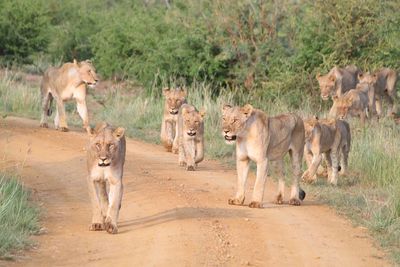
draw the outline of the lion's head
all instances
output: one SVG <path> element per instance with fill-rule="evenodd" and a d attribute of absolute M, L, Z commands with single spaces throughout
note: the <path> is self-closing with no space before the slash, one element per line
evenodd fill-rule
<path fill-rule="evenodd" d="M 318 73 L 316 77 L 316 78 L 318 81 L 320 88 L 321 93 L 321 97 L 324 101 L 325 100 L 329 99 L 329 96 L 334 92 L 336 81 L 336 76 L 332 74 L 321 75 Z"/>
<path fill-rule="evenodd" d="M 305 119 L 304 122 L 305 134 L 305 138 L 306 140 L 310 140 L 312 136 L 312 133 L 314 129 L 317 125 L 319 125 L 318 117 L 316 116 L 312 117 L 314 118 Z"/>
<path fill-rule="evenodd" d="M 334 117 L 339 119 L 341 120 L 345 120 L 353 103 L 353 102 L 352 98 L 345 95 L 340 97 L 336 96 L 333 97 L 334 107 L 335 112 Z"/>
<path fill-rule="evenodd" d="M 371 74 L 370 72 L 366 72 L 364 73 L 359 73 L 358 75 L 358 79 L 360 84 L 367 84 L 372 87 L 374 87 L 376 83 L 378 78 L 377 74 Z"/>
<path fill-rule="evenodd" d="M 189 110 L 185 108 L 184 108 L 180 111 L 182 112 L 183 126 L 183 133 L 187 135 L 186 138 L 190 137 L 194 138 L 199 131 L 203 121 L 205 115 L 205 111 L 202 110 L 199 112 L 195 110 Z"/>
<path fill-rule="evenodd" d="M 90 60 L 84 60 L 86 61 L 77 62 L 74 58 L 74 62 L 73 62 L 78 68 L 78 70 L 80 77 L 81 80 L 90 87 L 92 88 L 95 86 L 99 79 L 96 73 L 96 71 Z"/>
<path fill-rule="evenodd" d="M 90 134 L 90 139 L 89 144 L 88 151 L 93 153 L 97 160 L 97 165 L 101 167 L 106 167 L 112 165 L 114 160 L 119 156 L 122 148 L 122 142 L 125 142 L 124 135 L 125 129 L 120 127 L 115 129 L 105 122 L 104 122 L 97 125 L 95 129 L 91 129 Z"/>
<path fill-rule="evenodd" d="M 230 144 L 234 143 L 238 135 L 241 131 L 245 129 L 247 119 L 252 115 L 253 107 L 249 104 L 244 105 L 246 106 L 240 107 L 237 106 L 233 107 L 229 105 L 225 105 L 222 110 L 222 135 L 224 136 L 226 143 Z"/>
<path fill-rule="evenodd" d="M 164 88 L 163 91 L 163 96 L 164 94 L 166 100 L 166 104 L 168 111 L 171 115 L 177 115 L 182 104 L 186 103 L 186 94 L 187 94 L 185 90 L 180 88 L 176 89 Z"/>

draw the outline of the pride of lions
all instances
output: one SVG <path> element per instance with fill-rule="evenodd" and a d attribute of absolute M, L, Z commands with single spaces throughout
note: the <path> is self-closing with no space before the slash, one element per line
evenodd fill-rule
<path fill-rule="evenodd" d="M 222 135 L 227 144 L 236 144 L 237 190 L 235 196 L 228 200 L 229 205 L 243 205 L 245 200 L 245 187 L 251 159 L 257 166 L 255 185 L 249 207 L 262 209 L 265 184 L 271 164 L 275 167 L 279 182 L 275 202 L 281 205 L 284 201 L 284 155 L 289 154 L 291 161 L 293 178 L 291 182 L 290 205 L 300 205 L 307 194 L 299 186 L 300 179 L 306 182 L 316 181 L 317 171 L 323 159 L 326 161 L 329 184 L 337 185 L 339 172 L 343 175 L 347 170 L 351 141 L 350 124 L 345 120 L 348 116 L 360 117 L 362 123 L 374 117 L 378 120 L 382 115 L 382 99 L 388 102 L 388 116 L 395 114 L 397 97 L 396 91 L 397 73 L 389 68 L 384 68 L 372 73 L 363 71 L 352 65 L 344 68 L 334 67 L 325 75 L 317 75 L 322 100 L 326 100 L 332 97 L 333 105 L 326 120 L 313 117 L 304 119 L 293 113 L 283 114 L 272 117 L 248 104 L 241 106 L 224 105 L 221 110 Z M 78 63 L 75 59 L 72 63 L 66 63 L 59 68 L 49 68 L 44 74 L 41 86 L 42 110 L 41 127 L 48 127 L 47 119 L 51 114 L 51 100 L 56 99 L 55 127 L 61 131 L 68 131 L 64 105 L 65 101 L 75 99 L 77 103 L 77 109 L 89 137 L 87 148 L 88 184 L 92 207 L 92 222 L 90 226 L 91 231 L 105 230 L 113 235 L 118 232 L 117 224 L 123 190 L 122 178 L 126 147 L 124 128 L 119 127 L 115 128 L 104 122 L 97 124 L 95 128 L 90 127 L 86 102 L 86 85 L 93 87 L 99 81 L 93 63 L 87 60 Z M 204 124 L 205 112 L 187 103 L 187 91 L 182 88 L 163 88 L 163 95 L 165 99 L 160 138 L 167 151 L 178 154 L 178 164 L 188 171 L 195 171 L 198 164 L 204 159 Z M 302 171 L 303 154 L 306 158 L 307 170 Z M 110 186 L 107 194 L 107 182 Z"/>

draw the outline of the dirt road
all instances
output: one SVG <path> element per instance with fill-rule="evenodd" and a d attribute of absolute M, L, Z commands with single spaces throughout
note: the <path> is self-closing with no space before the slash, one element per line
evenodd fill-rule
<path fill-rule="evenodd" d="M 39 248 L 29 251 L 15 263 L 0 263 L 15 266 L 240 266 L 244 265 L 257 266 L 385 266 L 390 264 L 383 259 L 384 254 L 374 247 L 365 230 L 352 227 L 351 223 L 337 216 L 334 211 L 309 199 L 300 207 L 285 205 L 279 206 L 271 204 L 277 186 L 269 182 L 266 189 L 264 209 L 251 209 L 245 206 L 229 206 L 226 201 L 235 192 L 236 172 L 211 161 L 202 162 L 196 172 L 187 172 L 177 165 L 177 156 L 166 152 L 159 146 L 128 139 L 124 181 L 124 194 L 119 222 L 119 234 L 111 235 L 104 232 L 88 232 L 91 214 L 86 182 L 85 147 L 87 136 L 82 132 L 63 133 L 50 129 L 40 129 L 37 121 L 9 117 L 0 121 L 0 156 L 5 159 L 0 166 L 7 167 L 24 163 L 22 174 L 24 184 L 33 190 L 35 199 L 44 206 L 42 223 L 48 233 L 35 237 Z M 251 175 L 247 194 L 249 200 L 254 179 Z"/>

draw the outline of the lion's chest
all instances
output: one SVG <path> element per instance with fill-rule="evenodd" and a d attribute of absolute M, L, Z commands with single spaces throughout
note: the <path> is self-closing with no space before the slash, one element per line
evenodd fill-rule
<path fill-rule="evenodd" d="M 61 96 L 62 100 L 66 101 L 67 100 L 71 100 L 72 98 L 79 99 L 85 99 L 86 94 L 85 85 L 81 85 L 77 87 L 74 85 L 67 85 L 63 91 L 62 90 Z"/>
<path fill-rule="evenodd" d="M 109 180 L 112 176 L 113 178 L 113 173 L 110 167 L 109 166 L 107 167 L 94 166 L 92 170 L 91 171 L 91 179 L 94 181 L 100 181 Z"/>
<path fill-rule="evenodd" d="M 264 149 L 260 143 L 256 138 L 249 138 L 245 140 L 238 140 L 237 145 L 237 158 L 243 160 L 247 159 L 248 158 L 251 160 L 256 162 L 261 161 L 265 158 L 265 153 L 263 153 Z"/>

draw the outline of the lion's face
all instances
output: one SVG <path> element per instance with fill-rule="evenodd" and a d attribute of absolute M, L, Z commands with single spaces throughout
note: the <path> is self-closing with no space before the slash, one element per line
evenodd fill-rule
<path fill-rule="evenodd" d="M 93 88 L 99 80 L 94 67 L 90 61 L 86 60 L 78 63 L 77 64 L 79 68 L 79 74 L 82 81 L 88 85 L 88 86 Z"/>
<path fill-rule="evenodd" d="M 249 118 L 251 114 L 253 109 L 251 105 L 248 104 L 243 107 L 239 107 L 237 106 L 233 107 L 229 105 L 225 105 L 222 110 L 222 134 L 227 144 L 233 144 L 236 140 L 238 134 L 245 129 L 247 119 Z"/>
<path fill-rule="evenodd" d="M 186 103 L 186 91 L 181 89 L 176 89 L 172 90 L 169 88 L 164 88 L 163 91 L 163 96 L 164 94 L 166 100 L 166 104 L 168 111 L 171 115 L 177 115 L 182 104 Z"/>
<path fill-rule="evenodd" d="M 115 130 L 105 123 L 103 123 L 96 127 L 96 129 L 91 131 L 90 145 L 89 149 L 93 151 L 96 156 L 97 161 L 97 165 L 101 167 L 105 167 L 110 166 L 118 153 L 120 149 L 121 139 L 124 135 L 124 128 L 116 128 Z"/>
<path fill-rule="evenodd" d="M 344 120 L 346 119 L 350 109 L 352 105 L 352 99 L 347 98 L 343 97 L 334 97 L 333 99 L 335 107 L 336 107 L 335 112 L 336 110 L 336 118 L 341 119 L 339 120 Z"/>
<path fill-rule="evenodd" d="M 196 112 L 198 111 L 187 111 L 186 109 L 182 109 L 183 128 L 183 132 L 186 136 L 186 138 L 194 138 L 199 131 L 205 115 L 205 111 Z"/>
<path fill-rule="evenodd" d="M 334 92 L 336 77 L 333 75 L 326 75 L 320 76 L 322 75 L 317 75 L 317 79 L 320 87 L 321 94 L 321 98 L 324 100 L 328 100 L 330 95 Z"/>
<path fill-rule="evenodd" d="M 378 78 L 376 74 L 372 74 L 369 72 L 365 72 L 367 73 L 361 73 L 358 75 L 358 79 L 360 84 L 367 84 L 372 88 L 374 87 L 377 81 L 377 77 Z"/>

